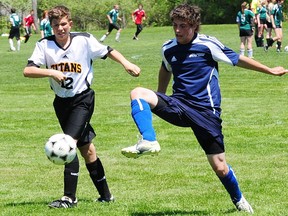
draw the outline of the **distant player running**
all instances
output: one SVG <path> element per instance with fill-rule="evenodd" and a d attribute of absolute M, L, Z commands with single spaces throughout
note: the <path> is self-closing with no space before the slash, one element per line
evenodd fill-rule
<path fill-rule="evenodd" d="M 24 19 L 24 23 L 23 21 L 25 32 L 25 36 L 24 34 L 25 39 L 24 43 L 28 43 L 27 42 L 32 34 L 32 29 L 31 29 L 32 27 L 35 32 L 36 28 L 34 22 L 34 10 L 31 10 L 29 15 L 27 15 Z"/>
<path fill-rule="evenodd" d="M 95 186 L 100 196 L 96 201 L 105 202 L 109 202 L 115 200 L 109 190 L 105 175 L 104 169 L 100 160 L 96 153 L 92 140 L 96 135 L 90 123 L 91 118 L 94 110 L 94 91 L 90 88 L 93 77 L 93 72 L 92 61 L 99 58 L 104 59 L 108 57 L 122 65 L 128 73 L 134 76 L 138 76 L 140 72 L 139 67 L 128 61 L 123 55 L 109 47 L 101 44 L 89 33 L 70 32 L 72 25 L 71 15 L 69 9 L 63 6 L 57 6 L 48 12 L 50 22 L 53 29 L 54 35 L 44 38 L 37 42 L 32 56 L 28 59 L 28 63 L 24 70 L 24 76 L 34 78 L 49 77 L 50 86 L 55 93 L 55 98 L 53 103 L 55 111 L 63 132 L 73 137 L 82 156 L 85 159 L 86 167 Z M 77 205 L 76 191 L 78 179 L 79 167 L 79 161 L 77 155 L 74 160 L 65 166 L 64 171 L 64 193 L 63 197 L 50 203 L 49 206 L 53 208 L 71 208 Z M 40 66 L 45 66 L 45 68 L 40 68 Z"/>
<path fill-rule="evenodd" d="M 112 31 L 114 29 L 118 30 L 117 31 L 116 36 L 115 38 L 116 42 L 120 42 L 119 37 L 120 39 L 120 34 L 122 29 L 121 28 L 117 23 L 118 20 L 121 21 L 123 20 L 119 17 L 119 5 L 114 5 L 113 9 L 108 12 L 106 16 L 109 22 L 108 27 L 108 31 L 101 37 L 100 42 L 103 42 L 109 35 Z"/>
<path fill-rule="evenodd" d="M 136 24 L 136 31 L 134 35 L 133 40 L 138 40 L 138 36 L 143 29 L 142 20 L 145 20 L 146 18 L 146 14 L 143 8 L 143 5 L 141 4 L 139 4 L 137 9 L 132 13 L 132 19 L 135 24 Z"/>
<path fill-rule="evenodd" d="M 20 47 L 21 43 L 20 38 L 20 31 L 21 21 L 19 15 L 16 14 L 16 9 L 14 8 L 12 8 L 11 11 L 10 19 L 11 27 L 9 34 L 8 40 L 9 42 L 11 52 L 12 51 L 16 51 L 16 48 L 14 47 L 13 38 L 15 37 L 17 41 L 17 51 L 20 51 Z"/>
<path fill-rule="evenodd" d="M 126 148 L 122 148 L 122 154 L 131 158 L 135 158 L 145 155 L 158 155 L 160 148 L 152 123 L 152 112 L 171 124 L 181 127 L 190 127 L 193 131 L 199 143 L 207 156 L 208 162 L 223 185 L 229 194 L 233 203 L 239 211 L 253 213 L 253 209 L 243 196 L 234 172 L 231 167 L 227 164 L 225 155 L 224 138 L 222 132 L 221 117 L 221 96 L 219 84 L 219 69 L 218 61 L 248 69 L 254 70 L 268 74 L 280 76 L 288 72 L 282 67 L 270 68 L 250 58 L 238 54 L 225 46 L 215 38 L 197 33 L 199 32 L 201 19 L 200 8 L 196 6 L 184 4 L 175 8 L 170 14 L 176 38 L 165 43 L 162 48 L 162 61 L 158 77 L 158 88 L 157 92 L 142 87 L 138 87 L 131 91 L 130 95 L 131 101 L 131 113 L 133 118 L 142 137 L 137 144 Z M 165 94 L 170 80 L 173 76 L 173 94 L 169 96 Z M 141 167 L 137 167 L 138 171 L 141 172 Z M 173 154 L 171 158 L 173 161 Z"/>

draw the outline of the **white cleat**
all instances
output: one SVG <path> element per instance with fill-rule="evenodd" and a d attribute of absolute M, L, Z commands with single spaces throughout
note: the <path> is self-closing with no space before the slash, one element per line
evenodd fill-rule
<path fill-rule="evenodd" d="M 237 209 L 240 211 L 241 211 L 253 214 L 254 212 L 252 208 L 245 198 L 244 198 L 243 194 L 242 197 L 240 201 L 235 204 Z"/>
<path fill-rule="evenodd" d="M 144 140 L 141 138 L 136 145 L 135 145 L 128 147 L 122 149 L 121 152 L 123 155 L 129 158 L 137 158 L 144 155 L 151 155 L 153 156 L 158 155 L 161 149 L 159 143 L 156 141 L 152 141 Z"/>

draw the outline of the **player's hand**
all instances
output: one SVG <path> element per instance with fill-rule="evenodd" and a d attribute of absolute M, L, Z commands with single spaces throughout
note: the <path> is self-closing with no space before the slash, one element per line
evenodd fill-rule
<path fill-rule="evenodd" d="M 288 69 L 286 69 L 280 66 L 272 68 L 271 68 L 270 72 L 272 72 L 270 73 L 276 76 L 281 76 L 287 73 L 288 73 Z"/>
<path fill-rule="evenodd" d="M 61 72 L 57 70 L 52 70 L 51 77 L 59 84 L 60 84 L 64 81 L 65 81 L 67 77 Z"/>
<path fill-rule="evenodd" d="M 128 73 L 132 76 L 137 77 L 140 75 L 141 69 L 136 65 L 132 63 L 131 63 L 127 65 L 126 64 L 125 68 Z"/>

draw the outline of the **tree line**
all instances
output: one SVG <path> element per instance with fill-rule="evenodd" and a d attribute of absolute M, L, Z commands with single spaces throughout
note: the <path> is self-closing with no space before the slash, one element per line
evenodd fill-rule
<path fill-rule="evenodd" d="M 107 20 L 106 16 L 107 12 L 111 10 L 114 4 L 120 4 L 120 17 L 124 20 L 120 23 L 124 29 L 124 27 L 128 27 L 133 25 L 131 17 L 132 12 L 136 9 L 139 3 L 143 4 L 147 17 L 144 25 L 151 26 L 165 26 L 170 25 L 169 13 L 175 6 L 182 3 L 197 4 L 202 10 L 202 24 L 228 24 L 235 23 L 235 18 L 237 13 L 240 9 L 240 6 L 243 1 L 235 0 L 162 0 L 128 0 L 69 0 L 37 0 L 37 13 L 40 20 L 43 11 L 51 8 L 57 5 L 64 5 L 70 8 L 74 24 L 74 28 L 77 30 L 94 30 L 105 29 L 107 26 Z M 22 17 L 32 9 L 32 0 L 0 0 L 0 12 L 3 13 L 3 4 L 7 8 L 15 7 Z M 288 8 L 288 2 L 284 2 L 284 13 Z M 247 2 L 251 2 L 251 0 L 247 0 Z"/>

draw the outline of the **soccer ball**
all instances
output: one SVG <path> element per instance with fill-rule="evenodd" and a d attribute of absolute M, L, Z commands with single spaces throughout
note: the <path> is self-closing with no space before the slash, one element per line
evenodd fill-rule
<path fill-rule="evenodd" d="M 76 150 L 77 148 L 75 140 L 70 136 L 65 134 L 56 134 L 52 136 L 51 136 L 45 145 L 45 153 L 48 159 L 55 164 L 60 165 L 65 165 L 69 163 L 75 158 L 76 154 Z"/>
<path fill-rule="evenodd" d="M 285 46 L 284 49 L 285 52 L 288 52 L 288 46 Z"/>

